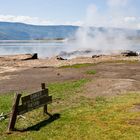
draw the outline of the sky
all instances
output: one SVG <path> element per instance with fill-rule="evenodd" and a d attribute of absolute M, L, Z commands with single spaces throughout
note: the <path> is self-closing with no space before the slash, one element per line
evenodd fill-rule
<path fill-rule="evenodd" d="M 21 22 L 30 24 L 41 25 L 77 25 L 82 26 L 80 25 L 86 26 L 84 25 L 91 26 L 95 26 L 99 27 L 103 26 L 110 27 L 120 27 L 133 28 L 140 29 L 140 0 L 0 0 L 0 21 L 17 22 Z"/>

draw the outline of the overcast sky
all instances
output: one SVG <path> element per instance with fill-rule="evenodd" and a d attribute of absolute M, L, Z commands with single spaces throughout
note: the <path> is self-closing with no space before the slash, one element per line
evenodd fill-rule
<path fill-rule="evenodd" d="M 54 25 L 58 24 L 69 25 L 67 24 L 74 25 L 80 25 L 101 26 L 134 28 L 140 29 L 140 0 L 0 0 L 0 21 L 22 22 L 27 23 L 33 24 L 48 25 Z"/>

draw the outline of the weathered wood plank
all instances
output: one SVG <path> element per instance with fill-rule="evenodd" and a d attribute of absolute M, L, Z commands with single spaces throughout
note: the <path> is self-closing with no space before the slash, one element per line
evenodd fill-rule
<path fill-rule="evenodd" d="M 36 92 L 36 93 L 31 94 L 27 96 L 25 96 L 21 98 L 22 102 L 22 104 L 27 103 L 25 102 L 30 102 L 34 100 L 37 100 L 43 97 L 48 96 L 48 89 L 44 89 L 44 90 Z"/>
<path fill-rule="evenodd" d="M 33 110 L 43 106 L 44 105 L 48 104 L 52 102 L 52 96 L 45 96 L 37 100 L 28 100 L 28 102 L 23 102 L 25 103 L 19 106 L 18 107 L 18 115 L 20 115 Z"/>
<path fill-rule="evenodd" d="M 12 113 L 11 114 L 9 123 L 8 128 L 8 133 L 11 133 L 9 132 L 14 130 L 14 125 L 15 127 L 16 120 L 18 113 L 17 113 L 19 101 L 20 101 L 21 94 L 16 94 L 14 102 L 12 109 Z"/>
<path fill-rule="evenodd" d="M 48 114 L 47 104 L 45 104 L 43 108 L 43 112 L 44 114 Z M 45 83 L 43 83 L 41 84 L 42 90 L 44 90 L 46 89 Z"/>

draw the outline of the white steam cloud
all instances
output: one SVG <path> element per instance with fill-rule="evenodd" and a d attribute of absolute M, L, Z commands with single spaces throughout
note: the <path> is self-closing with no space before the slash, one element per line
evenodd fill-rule
<path fill-rule="evenodd" d="M 87 9 L 87 14 L 84 26 L 77 31 L 76 36 L 76 42 L 74 46 L 77 46 L 74 48 L 72 46 L 71 50 L 74 51 L 74 49 L 80 50 L 92 50 L 102 54 L 113 53 L 120 51 L 127 50 L 132 50 L 136 49 L 136 46 L 140 44 L 138 41 L 136 45 L 135 37 L 133 38 L 135 39 L 130 39 L 128 34 L 132 35 L 132 36 L 136 36 L 136 31 L 131 30 L 134 29 L 139 29 L 140 25 L 140 18 L 135 16 L 135 15 L 132 16 L 133 13 L 129 14 L 131 13 L 125 9 L 130 7 L 130 4 L 131 0 L 106 0 L 107 9 L 102 13 L 97 5 L 93 4 L 89 5 Z M 124 28 L 125 29 L 120 29 L 120 28 Z"/>

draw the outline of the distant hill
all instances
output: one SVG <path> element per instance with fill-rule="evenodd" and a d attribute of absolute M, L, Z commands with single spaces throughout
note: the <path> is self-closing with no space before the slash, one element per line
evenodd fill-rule
<path fill-rule="evenodd" d="M 65 38 L 73 36 L 79 27 L 77 26 L 68 26 L 64 25 L 56 26 L 42 26 L 32 25 L 20 23 L 4 22 L 0 22 L 0 40 L 23 40 L 40 39 L 48 39 Z"/>
<path fill-rule="evenodd" d="M 73 38 L 76 32 L 80 27 L 79 26 L 63 25 L 45 26 L 31 25 L 22 23 L 4 22 L 0 22 L 0 40 L 24 40 L 41 39 L 48 39 Z M 134 38 L 140 39 L 140 30 L 134 30 L 115 28 L 108 28 L 100 27 L 98 28 L 94 27 L 90 27 L 90 29 L 88 35 L 93 36 L 93 37 L 97 35 L 97 33 L 101 33 L 106 35 L 110 34 L 110 30 L 113 36 L 114 35 L 116 36 L 122 33 L 126 36 L 133 39 Z"/>

